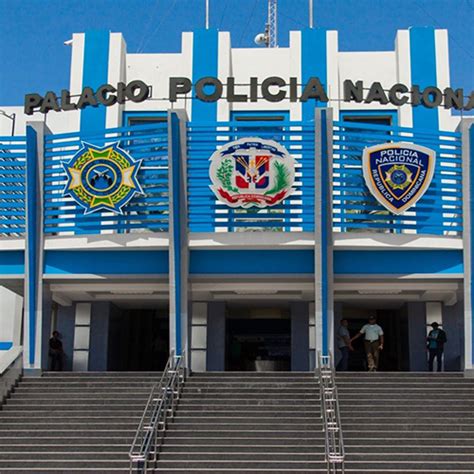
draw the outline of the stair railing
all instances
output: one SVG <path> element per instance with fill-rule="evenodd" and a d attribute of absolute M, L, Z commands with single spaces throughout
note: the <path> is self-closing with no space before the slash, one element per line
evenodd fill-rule
<path fill-rule="evenodd" d="M 340 414 L 337 388 L 335 380 L 335 372 L 332 354 L 324 355 L 318 351 L 318 367 L 317 372 L 319 377 L 319 381 L 321 401 L 321 410 L 323 421 L 323 427 L 325 434 L 325 453 L 327 465 L 327 472 L 331 474 L 344 473 L 345 452 Z"/>
<path fill-rule="evenodd" d="M 184 352 L 179 357 L 172 352 L 168 360 L 160 381 L 153 386 L 138 427 L 129 453 L 130 467 L 130 473 L 134 472 L 145 473 L 155 469 L 159 450 L 169 420 L 173 418 L 186 376 L 186 357 Z"/>

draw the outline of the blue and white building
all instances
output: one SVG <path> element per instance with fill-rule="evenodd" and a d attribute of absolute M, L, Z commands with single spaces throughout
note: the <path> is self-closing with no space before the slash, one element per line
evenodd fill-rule
<path fill-rule="evenodd" d="M 397 31 L 392 51 L 341 52 L 337 32 L 314 28 L 290 32 L 288 48 L 234 48 L 230 33 L 209 29 L 183 33 L 179 54 L 129 54 L 124 36 L 104 30 L 73 34 L 71 45 L 70 95 L 79 96 L 84 88 L 142 80 L 151 88 L 147 101 L 26 115 L 21 107 L 0 107 L 17 118 L 13 137 L 9 118 L 0 115 L 0 348 L 3 352 L 23 349 L 25 370 L 42 370 L 48 366 L 48 340 L 53 329 L 61 332 L 68 370 L 158 370 L 170 351 L 185 352 L 193 371 L 275 369 L 304 371 L 314 368 L 316 351 L 337 351 L 334 334 L 341 318 L 349 319 L 351 333 L 358 330 L 370 314 L 376 314 L 387 335 L 381 370 L 427 371 L 425 335 L 430 324 L 437 320 L 449 336 L 444 355 L 444 370 L 473 370 L 472 253 L 471 225 L 473 216 L 473 119 L 453 115 L 449 108 L 418 105 L 344 100 L 344 80 L 362 81 L 366 88 L 378 81 L 387 92 L 394 85 L 450 88 L 448 32 L 428 27 Z M 209 158 L 219 147 L 239 138 L 256 136 L 283 144 L 296 160 L 295 193 L 272 208 L 231 208 L 217 199 L 210 188 Z M 88 214 L 65 192 L 67 176 L 64 168 L 84 142 L 100 147 L 116 142 L 136 160 L 143 160 L 137 178 L 143 190 L 130 200 L 121 214 L 103 211 Z M 436 151 L 436 167 L 431 185 L 417 204 L 399 216 L 388 212 L 368 191 L 362 173 L 362 153 L 366 146 L 401 141 L 424 146 Z M 290 99 L 289 86 L 269 86 L 270 93 L 287 90 L 287 98 L 274 102 L 261 97 L 260 86 L 269 75 L 296 82 L 297 97 L 311 77 L 319 77 L 330 101 Z M 222 98 L 211 103 L 196 98 L 194 86 L 202 77 L 217 77 L 224 85 Z M 174 77 L 190 78 L 194 89 L 170 102 L 169 81 Z M 229 78 L 234 78 L 235 94 L 248 94 L 252 79 L 258 86 L 258 95 L 245 101 L 228 101 Z M 363 355 L 354 354 L 350 363 L 353 370 L 363 369 Z"/>

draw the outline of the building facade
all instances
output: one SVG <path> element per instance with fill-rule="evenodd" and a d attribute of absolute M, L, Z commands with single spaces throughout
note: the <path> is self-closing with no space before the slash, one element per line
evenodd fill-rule
<path fill-rule="evenodd" d="M 396 33 L 393 51 L 339 52 L 337 31 L 314 29 L 290 32 L 289 48 L 233 48 L 230 33 L 209 29 L 183 34 L 180 54 L 129 54 L 122 34 L 93 30 L 73 35 L 70 92 L 56 92 L 57 102 L 45 93 L 32 110 L 2 106 L 6 112 L 16 114 L 14 137 L 8 117 L 0 117 L 0 202 L 3 217 L 0 222 L 1 350 L 23 345 L 25 370 L 40 370 L 48 366 L 48 340 L 53 329 L 61 333 L 66 356 L 65 367 L 71 370 L 161 370 L 170 351 L 186 352 L 191 370 L 312 370 L 317 351 L 338 353 L 336 331 L 341 317 L 349 320 L 351 334 L 357 332 L 370 314 L 375 314 L 387 334 L 381 369 L 426 371 L 426 333 L 431 322 L 438 321 L 449 335 L 444 357 L 445 370 L 471 370 L 473 365 L 471 252 L 472 186 L 471 156 L 472 119 L 453 115 L 450 106 L 437 103 L 436 88 L 446 97 L 450 82 L 447 30 L 413 28 Z M 283 145 L 295 161 L 293 193 L 275 205 L 259 207 L 231 206 L 218 199 L 211 188 L 210 157 L 228 144 L 250 137 Z M 433 177 L 421 199 L 399 215 L 384 207 L 365 184 L 363 157 L 366 147 L 401 142 L 427 147 L 437 154 Z M 70 171 L 79 150 L 91 145 L 98 152 L 115 144 L 131 157 L 141 164 L 128 188 L 137 190 L 120 209 L 82 207 L 73 193 L 74 173 Z M 119 89 L 138 80 L 149 86 L 145 101 L 120 100 Z M 117 104 L 94 104 L 104 83 L 111 85 L 104 100 L 118 94 Z M 350 360 L 352 370 L 364 370 L 363 348 L 357 347 Z M 58 109 L 76 100 L 88 102 L 83 108 Z M 96 94 L 92 99 L 83 96 L 86 87 Z"/>

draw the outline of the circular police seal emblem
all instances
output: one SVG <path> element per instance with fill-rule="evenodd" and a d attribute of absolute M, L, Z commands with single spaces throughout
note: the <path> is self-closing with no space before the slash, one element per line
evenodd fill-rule
<path fill-rule="evenodd" d="M 244 208 L 255 207 L 263 208 L 276 205 L 280 203 L 294 192 L 295 166 L 294 159 L 282 145 L 272 140 L 251 137 L 229 142 L 213 153 L 210 159 L 210 170 L 211 188 L 218 199 L 233 208 L 240 207 Z"/>
<path fill-rule="evenodd" d="M 122 215 L 122 209 L 132 198 L 136 193 L 144 194 L 137 179 L 137 175 L 142 161 L 133 159 L 126 151 L 120 148 L 118 142 L 102 147 L 97 146 L 83 142 L 82 147 L 68 163 L 62 163 L 67 175 L 67 182 L 63 195 L 70 195 L 84 210 L 84 214 L 100 211 L 111 211 Z"/>

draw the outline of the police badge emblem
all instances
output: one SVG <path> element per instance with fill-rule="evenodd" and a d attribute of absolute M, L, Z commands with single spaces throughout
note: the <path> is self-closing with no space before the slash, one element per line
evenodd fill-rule
<path fill-rule="evenodd" d="M 144 194 L 136 176 L 143 160 L 135 160 L 124 150 L 120 148 L 118 142 L 102 147 L 97 146 L 83 142 L 82 147 L 68 163 L 62 163 L 67 175 L 67 183 L 63 193 L 64 196 L 69 195 L 84 209 L 84 215 L 99 211 L 111 211 L 122 215 L 122 209 L 132 198 L 136 193 Z"/>
<path fill-rule="evenodd" d="M 272 140 L 251 137 L 229 142 L 211 155 L 210 174 L 211 188 L 218 199 L 233 208 L 240 207 L 244 208 L 257 207 L 262 208 L 277 205 L 293 193 L 295 166 L 294 159 L 282 145 Z"/>
<path fill-rule="evenodd" d="M 365 148 L 363 154 L 363 174 L 367 187 L 380 204 L 394 214 L 401 214 L 415 204 L 424 194 L 430 185 L 434 174 L 436 156 L 436 152 L 426 147 L 409 143 L 400 142 L 398 143 L 386 143 Z"/>

